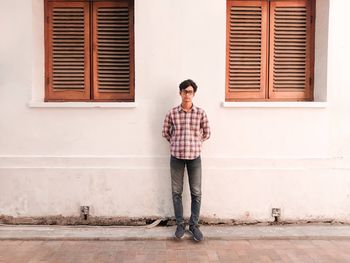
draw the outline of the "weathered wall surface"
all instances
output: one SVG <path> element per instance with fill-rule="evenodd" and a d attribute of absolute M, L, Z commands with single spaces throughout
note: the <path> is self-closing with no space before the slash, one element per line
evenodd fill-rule
<path fill-rule="evenodd" d="M 224 107 L 225 61 L 225 1 L 193 1 L 135 0 L 136 106 L 128 108 L 118 107 L 107 108 L 72 105 L 78 107 L 41 107 L 44 92 L 43 21 L 43 0 L 17 0 L 0 3 L 0 11 L 2 39 L 0 43 L 0 215 L 17 216 L 47 216 L 52 215 L 79 216 L 79 205 L 90 205 L 92 216 L 163 217 L 172 216 L 167 142 L 160 137 L 163 119 L 169 108 L 179 103 L 178 83 L 186 78 L 193 78 L 200 87 L 194 103 L 206 109 L 212 128 L 212 138 L 205 143 L 203 151 L 203 196 L 202 215 L 211 218 L 229 218 L 246 221 L 256 220 L 265 221 L 271 220 L 271 207 L 281 207 L 284 220 L 323 220 L 330 219 L 350 221 L 350 176 L 350 125 L 348 120 L 350 89 L 349 67 L 350 53 L 350 38 L 347 33 L 347 12 L 350 7 L 349 1 L 317 0 L 316 36 L 315 93 L 316 103 L 280 103 L 277 108 L 269 103 L 236 104 L 240 107 Z M 185 210 L 189 212 L 189 193 L 186 185 L 184 194 Z"/>

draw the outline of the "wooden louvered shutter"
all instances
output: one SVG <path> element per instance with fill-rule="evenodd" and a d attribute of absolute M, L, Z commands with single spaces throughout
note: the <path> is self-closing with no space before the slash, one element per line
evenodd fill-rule
<path fill-rule="evenodd" d="M 266 66 L 267 54 L 267 11 L 268 3 L 265 1 L 232 1 L 227 1 L 227 53 L 226 57 L 227 61 L 226 71 L 226 100 L 264 99 L 266 95 L 267 83 L 267 70 Z"/>
<path fill-rule="evenodd" d="M 125 0 L 112 2 L 97 2 L 93 3 L 93 66 L 93 84 L 94 82 L 93 95 L 95 100 L 111 100 L 134 101 L 134 77 L 133 22 L 133 1 Z"/>
<path fill-rule="evenodd" d="M 45 101 L 65 101 L 90 100 L 90 60 L 89 27 L 89 3 L 79 2 L 50 2 L 46 1 L 46 8 L 46 48 L 45 52 L 46 58 L 46 90 Z"/>
<path fill-rule="evenodd" d="M 270 56 L 269 97 L 273 99 L 308 100 L 313 100 L 312 82 L 313 70 L 313 47 L 312 12 L 313 6 L 311 0 L 295 0 L 293 1 L 281 1 L 271 2 L 270 7 Z"/>

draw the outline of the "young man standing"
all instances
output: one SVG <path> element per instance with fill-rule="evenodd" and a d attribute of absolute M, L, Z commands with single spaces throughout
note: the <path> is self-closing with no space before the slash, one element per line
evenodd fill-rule
<path fill-rule="evenodd" d="M 182 82 L 179 86 L 182 103 L 178 106 L 171 109 L 167 114 L 164 121 L 162 135 L 170 144 L 171 157 L 170 160 L 172 196 L 177 227 L 175 234 L 175 238 L 183 238 L 185 231 L 185 227 L 183 215 L 182 197 L 184 172 L 185 167 L 187 168 L 191 197 L 191 216 L 189 222 L 189 229 L 195 241 L 203 241 L 203 235 L 198 226 L 201 201 L 201 159 L 200 155 L 202 142 L 206 140 L 210 137 L 210 129 L 207 116 L 204 110 L 193 105 L 192 101 L 197 89 L 196 83 L 189 79 Z"/>

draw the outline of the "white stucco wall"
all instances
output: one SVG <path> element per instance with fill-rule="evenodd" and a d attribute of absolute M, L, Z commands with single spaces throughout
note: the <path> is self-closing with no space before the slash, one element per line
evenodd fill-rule
<path fill-rule="evenodd" d="M 178 83 L 186 78 L 192 78 L 200 86 L 194 102 L 206 110 L 212 129 L 212 138 L 205 143 L 203 150 L 203 189 L 202 216 L 243 220 L 271 220 L 271 207 L 281 207 L 283 219 L 333 219 L 350 221 L 350 162 L 350 125 L 348 121 L 350 86 L 348 75 L 350 55 L 350 38 L 347 33 L 347 12 L 350 2 L 343 0 L 317 0 L 316 28 L 315 103 L 279 103 L 250 103 L 235 107 L 223 107 L 225 83 L 225 15 L 226 1 L 198 0 L 189 1 L 151 0 L 145 1 L 135 0 L 136 106 L 128 108 L 116 107 L 109 108 L 89 107 L 73 104 L 80 107 L 41 107 L 44 94 L 43 19 L 43 0 L 14 0 L 0 3 L 0 27 L 2 34 L 0 45 L 0 214 L 16 216 L 79 215 L 79 205 L 90 205 L 92 216 L 172 216 L 172 209 L 168 161 L 168 144 L 161 137 L 162 121 L 168 109 L 179 103 Z M 185 187 L 184 200 L 187 216 L 189 209 L 189 188 Z"/>

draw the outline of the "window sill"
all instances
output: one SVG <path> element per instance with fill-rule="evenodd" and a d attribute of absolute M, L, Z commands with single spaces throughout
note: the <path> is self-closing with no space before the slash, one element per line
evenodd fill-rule
<path fill-rule="evenodd" d="M 227 108 L 327 108 L 328 106 L 328 102 L 222 102 L 222 107 Z"/>
<path fill-rule="evenodd" d="M 27 105 L 31 108 L 136 108 L 137 104 L 136 102 L 52 102 L 34 101 L 30 101 Z"/>

